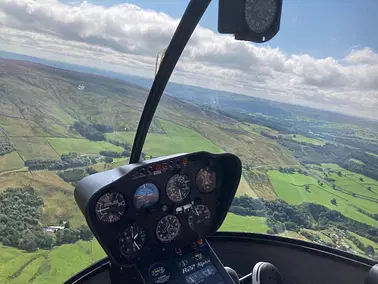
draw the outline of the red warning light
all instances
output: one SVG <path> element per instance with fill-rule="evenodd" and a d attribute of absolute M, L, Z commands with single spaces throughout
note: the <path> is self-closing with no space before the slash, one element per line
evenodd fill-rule
<path fill-rule="evenodd" d="M 188 164 L 188 160 L 185 158 L 184 157 L 183 164 L 185 166 L 189 165 Z"/>

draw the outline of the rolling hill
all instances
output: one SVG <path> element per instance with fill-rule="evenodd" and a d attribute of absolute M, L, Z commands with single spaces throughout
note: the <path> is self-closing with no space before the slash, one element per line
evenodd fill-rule
<path fill-rule="evenodd" d="M 241 200 L 245 197 L 268 201 L 283 209 L 309 202 L 324 206 L 323 210 L 329 210 L 341 220 L 348 218 L 350 224 L 359 228 L 360 223 L 368 224 L 373 233 L 362 232 L 358 235 L 345 234 L 342 248 L 364 255 L 363 248 L 376 243 L 372 240 L 378 223 L 376 205 L 378 198 L 378 182 L 363 173 L 374 173 L 374 169 L 365 167 L 378 165 L 378 123 L 357 118 L 239 95 L 170 83 L 160 103 L 149 131 L 143 151 L 147 158 L 178 153 L 205 150 L 216 153 L 231 152 L 239 156 L 243 163 L 243 176 L 237 194 Z M 148 92 L 146 88 L 152 83 L 147 80 L 130 78 L 134 83 L 124 81 L 125 76 L 119 74 L 82 69 L 69 65 L 67 70 L 34 62 L 6 59 L 0 59 L 0 193 L 8 188 L 33 187 L 37 195 L 43 198 L 44 204 L 40 221 L 42 226 L 53 225 L 63 220 L 68 220 L 74 229 L 85 222 L 74 201 L 73 192 L 76 180 L 68 181 L 63 179 L 65 173 L 74 170 L 81 176 L 127 164 L 129 152 Z M 9 283 L 47 283 L 57 279 L 62 280 L 105 255 L 96 241 L 88 242 L 80 241 L 73 244 L 60 245 L 48 250 L 39 249 L 31 254 L 0 244 L 0 271 L 7 271 L 0 280 Z M 290 216 L 276 216 L 267 212 L 256 213 L 254 208 L 241 208 L 228 216 L 221 230 L 226 230 L 271 233 L 275 226 L 281 228 L 272 233 L 309 240 L 329 245 L 338 245 L 341 236 L 339 227 L 320 231 L 315 228 L 302 228 L 293 223 Z M 74 260 L 67 271 L 61 272 L 59 262 L 67 260 L 70 251 L 74 252 Z M 109 153 L 119 155 L 107 160 Z M 353 240 L 362 242 L 357 249 Z M 324 233 L 337 236 L 335 241 Z M 71 69 L 86 71 L 90 73 L 77 72 Z"/>
<path fill-rule="evenodd" d="M 111 78 L 55 68 L 31 62 L 0 59 L 0 132 L 13 145 L 15 150 L 0 156 L 2 189 L 11 186 L 19 186 L 25 184 L 38 186 L 47 206 L 45 219 L 53 222 L 63 218 L 71 218 L 75 216 L 72 194 L 73 188 L 71 184 L 61 184 L 51 177 L 44 179 L 38 174 L 31 172 L 25 172 L 23 163 L 32 160 L 59 160 L 61 155 L 71 152 L 77 152 L 83 155 L 94 155 L 102 151 L 121 151 L 120 147 L 113 144 L 108 141 L 132 144 L 139 119 L 149 90 L 133 84 Z M 207 150 L 213 152 L 233 152 L 240 156 L 245 164 L 254 167 L 272 164 L 277 165 L 296 165 L 297 163 L 292 154 L 282 147 L 278 143 L 260 135 L 252 135 L 241 127 L 239 121 L 216 111 L 164 95 L 150 129 L 144 151 L 149 156 L 157 156 L 189 151 Z M 107 141 L 90 141 L 79 133 L 72 125 L 76 122 L 106 125 L 112 128 L 113 132 L 105 134 Z M 70 209 L 65 212 L 54 212 L 54 207 L 63 191 L 67 196 L 62 200 L 63 206 Z M 252 190 L 244 183 L 245 191 Z M 44 175 L 54 175 L 53 171 Z"/>

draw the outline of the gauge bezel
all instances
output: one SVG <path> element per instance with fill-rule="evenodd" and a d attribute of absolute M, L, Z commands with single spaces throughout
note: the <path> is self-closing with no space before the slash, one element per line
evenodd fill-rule
<path fill-rule="evenodd" d="M 168 244 L 172 242 L 178 238 L 181 234 L 184 228 L 184 227 L 179 217 L 175 215 L 171 214 L 167 214 L 169 215 L 165 215 L 161 218 L 159 220 L 156 225 L 155 230 L 155 236 L 159 243 Z M 174 237 L 169 240 L 161 240 L 163 239 L 159 238 L 158 233 L 157 231 L 162 220 L 169 217 L 173 217 L 176 218 L 180 226 L 177 231 Z"/>
<path fill-rule="evenodd" d="M 256 3 L 252 3 L 256 1 L 257 0 L 246 0 L 244 6 L 244 19 L 246 24 L 250 31 L 257 34 L 264 34 L 271 29 L 274 25 L 277 18 L 277 16 L 279 12 L 279 7 L 278 3 L 280 3 L 276 0 L 269 0 L 272 1 L 270 8 L 274 8 L 274 13 L 272 17 L 271 16 L 270 21 L 267 21 L 268 24 L 264 26 L 265 28 L 263 29 L 257 26 L 257 24 L 254 27 L 253 25 L 250 21 L 249 17 L 254 18 L 255 15 L 249 14 L 251 10 L 255 7 Z M 261 23 L 262 19 L 261 18 L 257 20 L 259 21 L 254 20 L 256 23 Z M 271 15 L 270 12 L 263 11 L 267 14 Z"/>
<path fill-rule="evenodd" d="M 119 250 L 122 256 L 127 257 L 129 258 L 134 257 L 140 253 L 144 248 L 147 241 L 147 232 L 143 227 L 138 224 L 133 223 L 129 223 L 122 231 L 119 235 L 118 238 L 118 244 Z M 130 253 L 126 253 L 121 247 L 120 241 L 122 236 L 129 227 L 137 227 L 143 230 L 145 237 L 142 247 L 136 252 Z"/>
<path fill-rule="evenodd" d="M 95 215 L 98 221 L 99 221 L 104 224 L 110 225 L 119 223 L 126 212 L 128 211 L 129 207 L 128 205 L 126 196 L 122 193 L 118 191 L 107 191 L 100 195 L 100 196 L 96 201 L 95 203 L 94 210 Z M 100 218 L 97 211 L 97 206 L 99 202 L 99 200 L 108 194 L 116 194 L 120 195 L 125 203 L 125 207 L 122 213 L 119 217 L 119 219 L 113 222 L 108 222 Z"/>
<path fill-rule="evenodd" d="M 173 274 L 171 270 L 167 267 L 167 265 L 157 262 L 150 265 L 150 266 L 148 270 L 148 274 L 151 279 L 155 280 L 156 277 L 154 277 L 151 275 L 151 271 L 154 267 L 159 266 L 163 267 L 169 272 L 170 276 L 168 280 L 162 283 L 167 283 L 173 278 Z M 153 283 L 155 283 L 154 281 Z"/>
<path fill-rule="evenodd" d="M 181 203 L 189 197 L 192 191 L 193 185 L 193 180 L 188 174 L 184 173 L 177 172 L 179 173 L 175 173 L 169 177 L 165 185 L 165 193 L 168 199 L 172 202 L 176 204 L 177 204 Z M 171 180 L 177 176 L 186 176 L 190 181 L 190 183 L 189 190 L 185 197 L 178 201 L 176 200 L 171 199 L 170 195 L 168 193 L 168 185 Z"/>
<path fill-rule="evenodd" d="M 150 211 L 154 208 L 158 206 L 161 200 L 162 195 L 159 186 L 155 184 L 157 183 L 151 181 L 145 180 L 137 185 L 135 191 L 134 189 L 132 200 L 133 198 L 132 204 L 133 202 L 133 207 L 138 211 Z M 151 184 L 155 186 L 157 190 L 158 194 L 158 198 L 156 202 L 153 203 L 146 207 L 138 207 L 136 206 L 135 197 L 136 193 L 141 186 L 145 185 L 147 184 Z"/>
<path fill-rule="evenodd" d="M 199 168 L 195 175 L 195 184 L 197 188 L 201 193 L 206 194 L 210 194 L 219 187 L 220 187 L 221 183 L 220 184 L 220 179 L 218 178 L 219 174 L 217 169 L 214 165 L 210 164 L 206 164 Z M 203 188 L 199 187 L 197 181 L 198 176 L 202 169 L 206 168 L 206 167 L 210 168 L 216 175 L 215 185 L 213 189 L 210 191 L 204 191 Z"/>
<path fill-rule="evenodd" d="M 191 210 L 188 215 L 188 220 L 187 220 L 189 228 L 193 231 L 197 232 L 196 227 L 197 226 L 205 226 L 207 227 L 212 224 L 211 223 L 212 213 L 209 207 L 204 204 L 195 204 L 191 209 Z M 192 214 L 194 214 L 194 208 L 198 206 L 202 206 L 206 208 L 209 213 L 208 223 L 204 224 L 194 224 L 190 222 L 190 217 L 191 219 Z M 203 229 L 205 228 L 201 228 L 199 229 Z"/>

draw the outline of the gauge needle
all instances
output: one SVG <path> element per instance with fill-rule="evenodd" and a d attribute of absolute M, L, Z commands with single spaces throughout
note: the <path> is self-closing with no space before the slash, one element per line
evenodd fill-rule
<path fill-rule="evenodd" d="M 179 189 L 180 200 L 184 199 L 182 198 L 181 189 Z"/>
<path fill-rule="evenodd" d="M 138 232 L 133 238 L 135 240 L 138 236 Z"/>
<path fill-rule="evenodd" d="M 197 216 L 199 216 L 199 213 L 196 207 L 195 206 L 195 211 Z"/>
<path fill-rule="evenodd" d="M 134 237 L 133 228 L 132 226 L 131 229 L 131 233 L 132 239 L 136 239 Z"/>
<path fill-rule="evenodd" d="M 106 211 L 110 209 L 110 207 L 105 207 L 100 209 L 96 210 L 99 212 L 101 212 Z"/>
<path fill-rule="evenodd" d="M 136 242 L 134 240 L 134 245 L 136 246 L 139 251 L 140 249 L 140 248 Z"/>

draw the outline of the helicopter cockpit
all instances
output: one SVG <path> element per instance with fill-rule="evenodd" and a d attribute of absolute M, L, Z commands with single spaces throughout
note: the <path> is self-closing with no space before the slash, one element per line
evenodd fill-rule
<path fill-rule="evenodd" d="M 140 161 L 141 151 L 152 119 L 165 87 L 180 56 L 210 1 L 191 0 L 183 16 L 155 78 L 136 133 L 129 165 L 84 178 L 75 188 L 75 199 L 89 226 L 109 258 L 101 261 L 70 279 L 65 283 L 136 283 L 159 284 L 184 283 L 188 284 L 275 283 L 339 283 L 361 283 L 373 264 L 349 255 L 308 244 L 284 241 L 278 237 L 256 236 L 252 237 L 244 234 L 214 234 L 222 224 L 237 190 L 241 175 L 241 162 L 237 156 L 230 154 L 212 154 L 205 152 L 182 154 L 144 161 Z M 219 0 L 219 33 L 235 34 L 235 40 L 246 40 L 260 43 L 270 40 L 279 31 L 282 5 L 282 0 L 260 1 L 235 1 Z M 366 283 L 377 283 L 377 267 L 371 269 Z M 247 263 L 243 261 L 243 254 L 255 260 Z M 227 265 L 235 267 L 238 272 L 224 265 L 220 259 L 225 260 Z M 265 261 L 270 261 L 280 267 L 281 275 L 275 265 Z M 342 275 L 332 271 L 345 271 Z M 292 250 L 289 260 L 287 250 Z M 297 264 L 290 265 L 291 260 Z"/>

